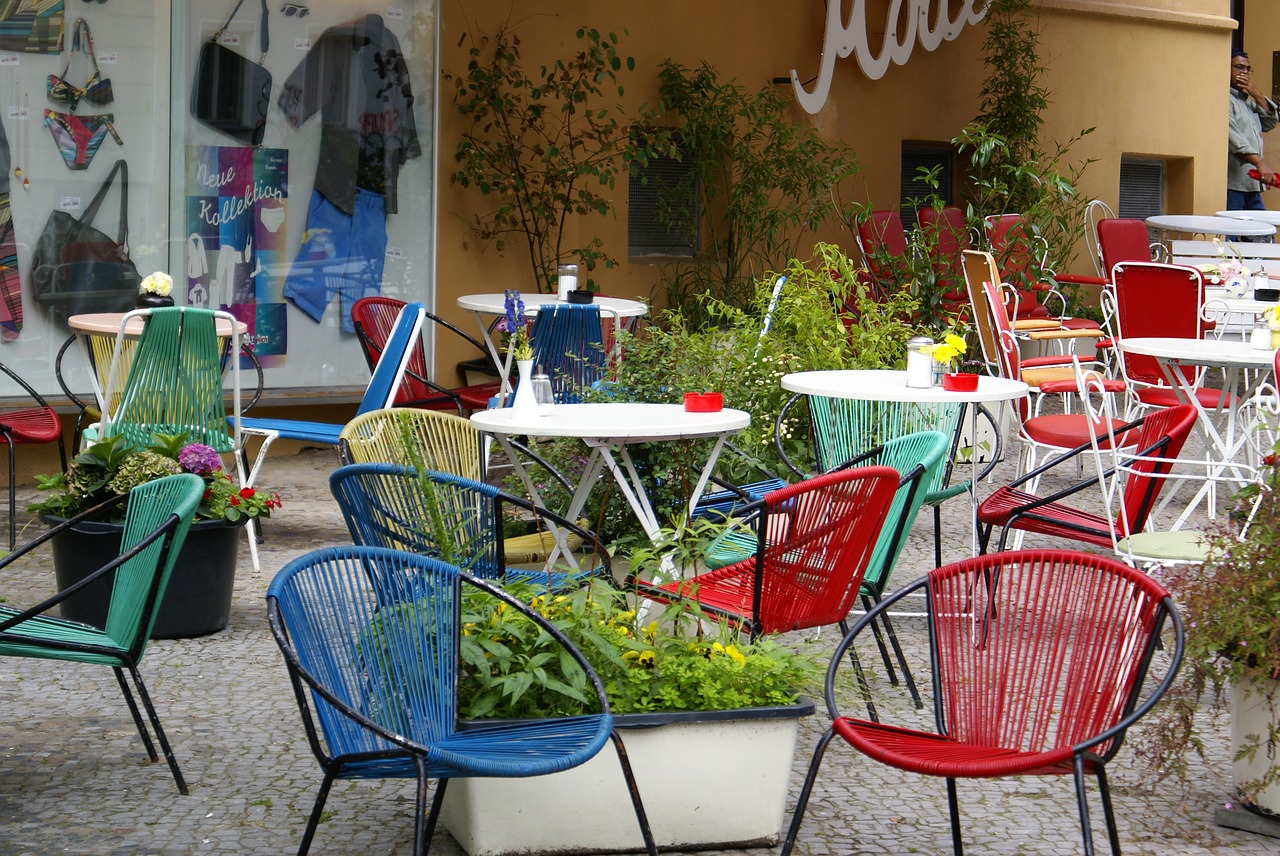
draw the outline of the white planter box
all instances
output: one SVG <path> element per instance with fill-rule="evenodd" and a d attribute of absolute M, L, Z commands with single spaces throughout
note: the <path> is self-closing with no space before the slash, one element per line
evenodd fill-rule
<path fill-rule="evenodd" d="M 1233 761 L 1233 780 L 1239 785 L 1261 779 L 1278 761 L 1273 757 L 1268 757 L 1266 740 L 1276 726 L 1275 720 L 1280 711 L 1280 681 L 1262 681 L 1234 683 L 1230 689 L 1231 721 L 1231 748 L 1233 757 L 1246 742 L 1262 742 L 1252 760 L 1244 759 Z M 1264 788 L 1250 803 L 1280 815 L 1280 782 Z"/>
<path fill-rule="evenodd" d="M 779 841 L 800 717 L 813 713 L 813 702 L 806 700 L 789 707 L 695 713 L 622 715 L 616 718 L 658 847 L 731 847 L 773 845 Z M 643 842 L 613 745 L 608 742 L 598 755 L 582 766 L 549 776 L 515 779 L 466 778 L 450 781 L 440 816 L 446 829 L 470 856 L 495 856 L 499 854 L 643 851 Z"/>

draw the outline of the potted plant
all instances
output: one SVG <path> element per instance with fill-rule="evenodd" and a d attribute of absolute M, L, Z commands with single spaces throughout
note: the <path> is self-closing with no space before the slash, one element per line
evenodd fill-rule
<path fill-rule="evenodd" d="M 207 634 L 223 629 L 228 621 L 240 530 L 253 517 L 268 517 L 281 503 L 278 494 L 247 488 L 237 489 L 216 451 L 206 445 L 185 443 L 185 435 L 154 435 L 149 446 L 133 447 L 122 435 L 95 443 L 72 460 L 66 473 L 36 476 L 37 487 L 47 495 L 26 509 L 56 523 L 153 479 L 179 472 L 192 472 L 204 478 L 207 488 L 179 557 L 153 629 L 152 638 L 182 638 Z M 60 590 L 69 587 L 119 553 L 125 505 L 119 506 L 117 521 L 84 523 L 56 536 L 52 542 L 55 575 Z M 114 579 L 107 575 L 61 605 L 63 617 L 99 626 L 104 621 Z"/>
<path fill-rule="evenodd" d="M 813 711 L 813 703 L 798 693 L 818 677 L 817 659 L 767 638 L 749 644 L 682 604 L 639 616 L 627 595 L 607 582 L 599 583 L 564 595 L 522 591 L 539 612 L 568 636 L 600 674 L 638 782 L 655 839 L 660 846 L 725 848 L 776 843 L 780 832 L 799 720 Z M 559 853 L 625 850 L 634 846 L 634 829 L 623 821 L 631 805 L 613 753 L 604 751 L 583 766 L 550 776 L 527 779 L 459 779 L 450 784 L 440 817 L 451 834 L 471 856 L 526 852 Z M 528 620 L 517 620 L 497 601 L 478 592 L 464 600 L 460 656 L 467 669 L 459 691 L 460 717 L 492 719 L 580 713 L 588 698 L 585 676 L 550 654 L 549 638 Z M 680 758 L 680 776 L 671 776 L 672 759 Z"/>
<path fill-rule="evenodd" d="M 1143 739 L 1144 753 L 1157 780 L 1170 776 L 1187 783 L 1189 753 L 1205 758 L 1205 746 L 1199 730 L 1205 720 L 1196 716 L 1204 699 L 1210 702 L 1210 721 L 1216 723 L 1224 710 L 1230 714 L 1235 792 L 1218 821 L 1236 827 L 1231 818 L 1235 805 L 1273 818 L 1280 813 L 1280 466 L 1280 456 L 1272 452 L 1263 459 L 1262 479 L 1235 495 L 1233 512 L 1207 531 L 1208 558 L 1203 565 L 1186 565 L 1167 570 L 1167 588 L 1176 596 L 1187 627 L 1182 682 L 1169 697 L 1162 714 Z M 1275 834 L 1280 834 L 1280 823 L 1274 823 Z"/>

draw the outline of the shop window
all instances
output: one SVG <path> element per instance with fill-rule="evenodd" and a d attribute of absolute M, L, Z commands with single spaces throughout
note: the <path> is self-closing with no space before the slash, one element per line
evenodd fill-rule
<path fill-rule="evenodd" d="M 910 229 L 916 225 L 915 212 L 918 206 L 928 204 L 927 197 L 938 195 L 947 206 L 953 203 L 953 180 L 954 158 L 951 148 L 936 144 L 910 144 L 904 143 L 901 150 L 900 211 L 905 226 Z M 921 169 L 932 169 L 938 169 L 938 187 L 936 191 L 927 184 L 917 180 Z"/>
<path fill-rule="evenodd" d="M 692 164 L 670 157 L 652 157 L 644 166 L 633 169 L 628 182 L 628 235 L 629 257 L 635 259 L 695 256 L 699 241 L 699 216 L 697 183 Z"/>
<path fill-rule="evenodd" d="M 1165 165 L 1162 160 L 1127 157 L 1121 157 L 1118 217 L 1140 219 L 1164 213 L 1164 179 Z"/>

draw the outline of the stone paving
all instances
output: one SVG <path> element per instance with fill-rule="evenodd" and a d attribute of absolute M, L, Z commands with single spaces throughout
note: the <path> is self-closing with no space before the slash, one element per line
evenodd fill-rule
<path fill-rule="evenodd" d="M 336 460 L 330 451 L 306 450 L 271 461 L 263 482 L 282 491 L 287 505 L 267 527 L 260 573 L 252 572 L 244 545 L 228 629 L 204 638 L 153 642 L 141 667 L 192 792 L 181 797 L 164 764 L 149 764 L 112 675 L 108 669 L 6 658 L 0 660 L 0 856 L 47 854 L 278 854 L 295 852 L 321 776 L 307 746 L 284 666 L 267 626 L 263 597 L 268 580 L 283 563 L 306 550 L 344 542 L 345 530 L 326 483 Z M 798 842 L 799 855 L 950 853 L 944 783 L 904 774 L 862 759 L 837 741 L 829 753 Z M 1216 827 L 1211 818 L 1230 790 L 1225 738 L 1211 742 L 1212 764 L 1195 771 L 1193 788 L 1184 795 L 1168 785 L 1151 794 L 1138 781 L 1128 745 L 1111 766 L 1122 844 L 1130 856 L 1165 854 L 1280 854 L 1280 840 Z M 1070 779 L 1033 779 L 960 783 L 960 796 L 969 853 L 1054 855 L 1080 852 L 1075 803 Z M 311 852 L 318 854 L 397 854 L 411 851 L 413 783 L 336 783 Z M 33 603 L 53 586 L 47 565 L 32 561 L 0 581 L 0 592 L 12 603 Z M 895 576 L 910 580 L 927 569 L 932 556 L 931 527 L 921 519 Z M 946 505 L 947 558 L 968 554 L 963 500 Z M 792 803 L 826 714 L 819 713 L 804 724 L 792 776 Z M 883 718 L 914 715 L 902 691 L 878 686 Z M 920 651 L 924 639 L 920 619 L 903 617 L 897 623 L 908 650 Z M 446 832 L 438 830 L 432 852 L 446 856 L 462 852 Z M 671 758 L 671 776 L 680 776 L 680 758 Z M 817 644 L 834 645 L 836 635 L 828 631 Z"/>

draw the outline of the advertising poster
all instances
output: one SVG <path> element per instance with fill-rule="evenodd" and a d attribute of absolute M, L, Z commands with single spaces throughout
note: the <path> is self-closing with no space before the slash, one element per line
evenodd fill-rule
<path fill-rule="evenodd" d="M 286 309 L 282 291 L 286 265 L 288 150 L 281 149 L 197 145 L 187 147 L 188 222 L 186 288 L 187 305 L 226 310 L 248 325 L 247 339 L 264 367 L 282 366 L 287 350 Z"/>

